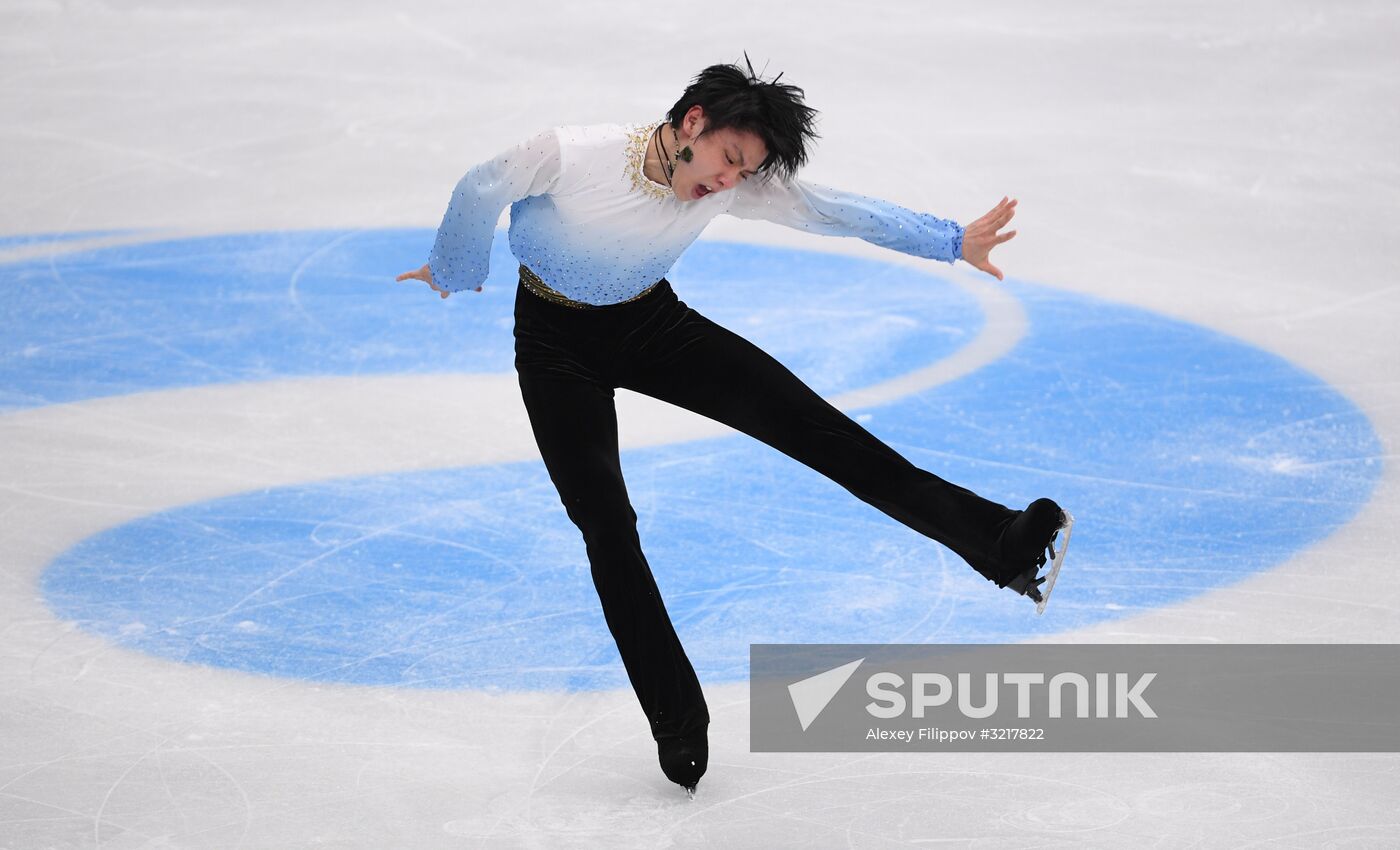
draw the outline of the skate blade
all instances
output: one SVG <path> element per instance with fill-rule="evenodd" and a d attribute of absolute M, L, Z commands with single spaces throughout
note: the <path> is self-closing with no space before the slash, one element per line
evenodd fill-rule
<path fill-rule="evenodd" d="M 1058 549 L 1052 545 L 1051 549 L 1054 555 L 1049 569 L 1040 588 L 1041 597 L 1037 604 L 1037 615 L 1043 615 L 1062 565 L 1069 546 L 1074 519 L 1069 511 L 1062 510 L 1062 524 L 1058 530 L 1059 534 L 1056 539 L 1059 544 Z"/>

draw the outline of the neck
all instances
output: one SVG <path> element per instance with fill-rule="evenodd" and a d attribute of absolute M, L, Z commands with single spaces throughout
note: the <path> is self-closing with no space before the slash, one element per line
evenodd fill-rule
<path fill-rule="evenodd" d="M 668 167 L 674 156 L 674 151 L 668 151 L 671 156 L 663 155 L 660 140 L 661 135 L 667 132 L 670 126 L 668 123 L 662 123 L 652 135 L 646 153 L 643 170 L 644 175 L 654 182 L 665 186 L 670 185 L 672 177 L 668 177 Z"/>

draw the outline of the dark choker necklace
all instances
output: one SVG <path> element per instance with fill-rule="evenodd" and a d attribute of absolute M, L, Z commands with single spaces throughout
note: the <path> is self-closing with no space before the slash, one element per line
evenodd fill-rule
<path fill-rule="evenodd" d="M 665 149 L 662 140 L 662 128 L 658 126 L 656 134 L 656 141 L 658 150 L 662 153 L 660 160 L 663 175 L 667 182 L 668 187 L 674 188 L 672 181 L 673 176 L 676 165 L 671 160 L 671 156 Z M 672 127 L 673 135 L 675 134 L 674 127 Z"/>

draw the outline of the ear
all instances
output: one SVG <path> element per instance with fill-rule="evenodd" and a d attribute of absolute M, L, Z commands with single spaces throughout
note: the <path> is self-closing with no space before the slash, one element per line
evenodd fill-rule
<path fill-rule="evenodd" d="M 706 121 L 703 107 L 697 103 L 687 111 L 682 121 L 681 126 L 683 132 L 692 139 L 703 133 Z"/>

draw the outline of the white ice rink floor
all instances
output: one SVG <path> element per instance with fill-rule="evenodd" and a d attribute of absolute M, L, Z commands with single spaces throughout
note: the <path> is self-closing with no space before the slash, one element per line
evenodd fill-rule
<path fill-rule="evenodd" d="M 0 277 L 7 293 L 0 362 L 0 848 L 569 847 L 1400 847 L 1400 758 L 1392 754 L 751 754 L 742 649 L 750 641 L 1396 643 L 1400 619 L 1392 569 L 1400 546 L 1400 282 L 1393 218 L 1400 196 L 1400 11 L 1388 3 L 724 4 L 10 2 L 0 10 Z M 804 177 L 968 222 L 1009 194 L 1020 199 L 1016 238 L 993 254 L 1009 282 L 844 241 L 720 217 L 674 276 L 679 294 L 762 344 L 915 460 L 1018 499 L 1042 484 L 1076 496 L 1076 550 L 1044 619 L 969 576 L 912 534 L 702 419 L 620 391 L 624 456 L 647 550 L 705 684 L 712 715 L 710 769 L 694 802 L 665 781 L 633 695 L 603 646 L 578 543 L 539 467 L 509 363 L 508 275 L 445 302 L 392 281 L 421 263 L 452 186 L 466 168 L 545 126 L 659 119 L 696 70 L 744 52 L 806 89 L 824 136 Z M 1012 410 L 987 410 L 986 395 L 1035 361 L 1049 356 L 1058 393 Z M 746 262 L 757 278 L 741 296 L 723 273 Z"/>

